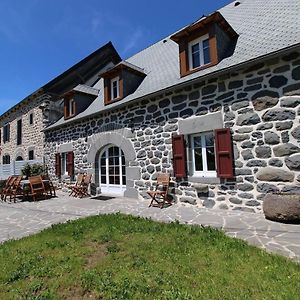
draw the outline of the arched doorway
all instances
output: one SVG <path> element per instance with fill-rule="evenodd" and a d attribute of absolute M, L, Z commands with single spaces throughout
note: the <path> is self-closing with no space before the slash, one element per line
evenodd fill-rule
<path fill-rule="evenodd" d="M 102 150 L 99 156 L 99 185 L 101 189 L 101 193 L 105 194 L 109 194 L 123 196 L 126 189 L 126 172 L 125 157 L 123 151 L 118 146 L 110 145 Z"/>

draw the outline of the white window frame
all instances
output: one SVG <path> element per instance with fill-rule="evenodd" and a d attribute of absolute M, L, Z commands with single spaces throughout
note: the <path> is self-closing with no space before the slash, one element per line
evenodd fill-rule
<path fill-rule="evenodd" d="M 191 135 L 190 136 L 190 143 L 191 157 L 190 157 L 192 164 L 192 176 L 197 177 L 217 177 L 217 173 L 216 170 L 212 171 L 211 170 L 207 170 L 207 162 L 206 149 L 205 138 L 203 137 L 209 133 L 214 133 L 209 131 L 208 132 L 204 132 Z M 203 171 L 196 171 L 195 162 L 195 155 L 194 138 L 197 137 L 201 137 L 202 160 L 203 167 Z M 215 138 L 214 143 L 215 159 L 216 157 Z M 216 161 L 215 160 L 215 166 L 218 166 L 216 165 Z"/>
<path fill-rule="evenodd" d="M 61 152 L 61 175 L 68 175 L 67 166 L 67 152 L 63 152 L 62 154 Z"/>
<path fill-rule="evenodd" d="M 71 98 L 68 102 L 68 108 L 69 116 L 73 116 L 75 113 L 74 104 L 75 102 L 73 98 Z"/>
<path fill-rule="evenodd" d="M 210 62 L 206 64 L 204 64 L 204 58 L 203 45 L 203 41 L 209 39 L 209 35 L 207 34 L 206 34 L 188 43 L 189 62 L 189 66 L 190 70 L 198 69 L 198 68 L 209 64 Z M 192 52 L 192 47 L 197 44 L 199 44 L 200 58 L 200 66 L 196 67 L 193 67 Z"/>
<path fill-rule="evenodd" d="M 112 79 L 111 80 L 111 100 L 114 100 L 119 98 L 120 97 L 119 86 L 119 76 L 116 77 Z M 114 84 L 116 81 L 117 93 L 117 97 L 114 97 L 114 92 L 113 94 L 114 88 Z"/>

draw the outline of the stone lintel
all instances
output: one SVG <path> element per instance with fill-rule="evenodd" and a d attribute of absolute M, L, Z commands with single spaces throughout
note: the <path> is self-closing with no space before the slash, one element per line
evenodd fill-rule
<path fill-rule="evenodd" d="M 194 116 L 183 120 L 179 120 L 179 133 L 182 134 L 191 134 L 213 130 L 223 128 L 223 122 L 222 113 L 220 112 L 215 112 L 217 113 L 213 113 L 203 116 Z"/>
<path fill-rule="evenodd" d="M 70 152 L 74 150 L 73 149 L 72 143 L 65 143 L 67 144 L 63 144 L 59 146 L 57 151 L 60 153 Z"/>

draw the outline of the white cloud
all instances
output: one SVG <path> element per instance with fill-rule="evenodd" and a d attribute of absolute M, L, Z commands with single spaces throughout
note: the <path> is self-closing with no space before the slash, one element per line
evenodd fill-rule
<path fill-rule="evenodd" d="M 137 47 L 139 42 L 143 35 L 143 32 L 141 28 L 136 28 L 132 34 L 130 36 L 123 50 L 124 55 L 125 54 L 129 52 L 131 50 Z"/>

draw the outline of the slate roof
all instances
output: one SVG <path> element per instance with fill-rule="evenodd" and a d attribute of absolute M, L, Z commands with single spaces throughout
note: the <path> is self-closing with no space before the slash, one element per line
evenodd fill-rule
<path fill-rule="evenodd" d="M 15 110 L 19 109 L 20 106 L 31 101 L 35 100 L 36 96 L 41 95 L 44 93 L 48 93 L 54 95 L 60 95 L 68 91 L 78 85 L 84 83 L 91 78 L 96 74 L 96 75 L 111 62 L 114 64 L 120 63 L 121 59 L 119 55 L 111 42 L 107 43 L 77 63 L 70 68 L 41 87 L 30 95 L 25 98 L 0 116 L 0 121 L 6 117 L 9 113 Z"/>
<path fill-rule="evenodd" d="M 181 78 L 179 68 L 179 54 L 178 45 L 170 39 L 171 35 L 154 44 L 131 57 L 126 61 L 144 70 L 146 77 L 136 91 L 122 100 L 104 107 L 103 94 L 103 78 L 94 87 L 100 90 L 99 95 L 91 105 L 83 112 L 71 119 L 67 120 L 61 119 L 54 124 L 48 127 L 46 130 L 81 119 L 99 112 L 112 109 L 123 104 L 195 79 L 233 67 L 255 59 L 262 58 L 267 55 L 290 47 L 300 43 L 300 0 L 240 0 L 241 5 L 235 6 L 235 1 L 218 10 L 238 34 L 239 36 L 234 52 L 231 56 L 224 59 L 217 65 Z"/>
<path fill-rule="evenodd" d="M 91 87 L 87 85 L 79 84 L 78 86 L 74 87 L 72 91 L 74 91 L 90 95 L 97 96 L 98 96 L 99 92 L 99 90 L 95 88 Z"/>

